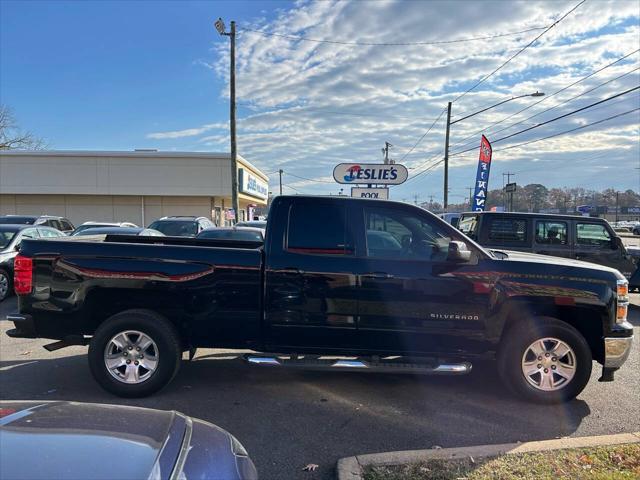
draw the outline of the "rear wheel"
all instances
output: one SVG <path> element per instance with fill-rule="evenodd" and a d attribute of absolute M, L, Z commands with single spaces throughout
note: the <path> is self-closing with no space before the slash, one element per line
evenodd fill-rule
<path fill-rule="evenodd" d="M 11 279 L 7 272 L 1 269 L 0 270 L 0 302 L 9 296 L 11 292 Z"/>
<path fill-rule="evenodd" d="M 592 356 L 590 348 L 584 337 L 572 326 L 556 319 L 548 317 L 540 317 L 512 326 L 503 339 L 498 356 L 498 364 L 500 375 L 507 387 L 525 399 L 540 403 L 556 403 L 573 399 L 584 389 L 590 378 L 592 367 Z"/>
<path fill-rule="evenodd" d="M 172 323 L 162 316 L 154 312 L 146 310 L 129 310 L 117 314 L 106 320 L 96 331 L 89 345 L 89 365 L 93 376 L 104 389 L 116 395 L 124 397 L 143 397 L 158 391 L 170 382 L 178 371 L 182 352 L 179 335 Z"/>

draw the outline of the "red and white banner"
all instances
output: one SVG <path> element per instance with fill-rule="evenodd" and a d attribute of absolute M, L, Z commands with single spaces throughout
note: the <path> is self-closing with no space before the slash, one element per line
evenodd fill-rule
<path fill-rule="evenodd" d="M 473 211 L 484 211 L 485 209 L 488 190 L 488 184 L 492 153 L 492 148 L 490 143 L 487 138 L 483 135 L 481 140 L 478 166 L 475 185 L 474 201 L 472 208 Z"/>

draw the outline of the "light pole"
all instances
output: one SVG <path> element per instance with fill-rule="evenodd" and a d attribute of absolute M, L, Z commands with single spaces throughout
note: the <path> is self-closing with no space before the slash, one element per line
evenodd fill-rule
<path fill-rule="evenodd" d="M 537 91 L 531 94 L 528 94 L 512 97 L 478 111 L 465 116 L 454 121 L 451 121 L 451 112 L 452 102 L 448 102 L 447 111 L 447 118 L 445 140 L 444 169 L 444 187 L 443 208 L 446 213 L 448 205 L 448 175 L 449 153 L 450 126 L 454 124 L 491 109 L 506 103 L 520 98 L 529 97 L 540 97 L 546 95 L 542 92 Z"/>
<path fill-rule="evenodd" d="M 231 202 L 235 217 L 234 223 L 238 221 L 239 215 L 238 185 L 236 127 L 236 96 L 235 73 L 235 50 L 236 28 L 235 21 L 230 21 L 230 31 L 226 32 L 224 21 L 220 17 L 214 24 L 217 32 L 221 35 L 230 37 L 230 138 L 231 160 L 231 169 L 232 197 Z"/>

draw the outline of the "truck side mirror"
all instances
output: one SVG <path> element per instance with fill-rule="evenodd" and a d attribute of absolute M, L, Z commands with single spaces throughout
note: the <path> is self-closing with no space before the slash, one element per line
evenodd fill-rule
<path fill-rule="evenodd" d="M 624 245 L 620 236 L 614 236 L 611 243 L 611 248 L 612 250 L 616 250 L 620 249 L 620 250 L 624 251 Z"/>
<path fill-rule="evenodd" d="M 466 243 L 459 241 L 451 241 L 448 247 L 448 251 L 447 260 L 453 262 L 466 262 L 470 261 L 471 257 L 471 252 L 467 247 Z"/>

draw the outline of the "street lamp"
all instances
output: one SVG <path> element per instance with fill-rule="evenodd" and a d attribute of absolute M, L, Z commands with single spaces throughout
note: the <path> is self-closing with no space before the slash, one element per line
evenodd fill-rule
<path fill-rule="evenodd" d="M 458 119 L 452 122 L 451 119 L 451 112 L 452 102 L 448 102 L 447 113 L 447 119 L 445 141 L 444 172 L 444 189 L 443 208 L 445 212 L 447 211 L 448 201 L 448 174 L 449 152 L 449 148 L 450 126 L 454 124 L 501 105 L 514 100 L 526 97 L 540 97 L 546 95 L 542 92 L 537 91 L 531 94 L 521 95 L 509 98 L 500 102 Z"/>
<path fill-rule="evenodd" d="M 238 187 L 237 168 L 237 150 L 236 127 L 236 96 L 235 73 L 235 50 L 236 28 L 235 20 L 230 22 L 230 31 L 226 33 L 226 28 L 223 20 L 220 18 L 213 23 L 217 31 L 221 36 L 230 36 L 230 137 L 231 159 L 231 169 L 232 197 L 231 201 L 236 223 L 238 221 L 239 213 Z"/>

